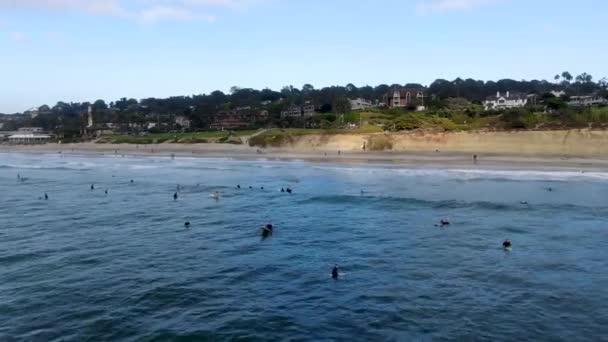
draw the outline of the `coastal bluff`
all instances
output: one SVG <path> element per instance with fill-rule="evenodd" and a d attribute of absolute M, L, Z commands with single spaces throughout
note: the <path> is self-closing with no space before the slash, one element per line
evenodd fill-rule
<path fill-rule="evenodd" d="M 220 157 L 274 156 L 310 157 L 328 155 L 335 155 L 338 151 L 363 158 L 372 158 L 376 155 L 392 155 L 441 154 L 467 155 L 474 154 L 531 157 L 572 157 L 608 159 L 608 130 L 598 130 L 578 129 L 574 130 L 518 131 L 481 131 L 443 132 L 415 131 L 383 133 L 320 133 L 300 135 L 284 135 L 279 139 L 270 140 L 271 144 L 253 144 L 245 137 L 241 137 L 241 143 L 237 144 L 210 142 L 206 143 L 179 143 L 171 142 L 140 144 L 90 142 L 63 144 L 51 143 L 39 145 L 2 145 L 0 151 L 5 152 L 116 154 L 209 156 Z"/>
<path fill-rule="evenodd" d="M 386 151 L 418 153 L 423 152 L 481 153 L 527 155 L 553 155 L 597 157 L 602 156 L 608 156 L 608 131 L 600 130 L 557 130 L 555 131 L 491 131 L 461 132 L 425 132 L 421 131 L 411 132 L 364 134 L 355 134 L 309 135 L 294 137 L 289 144 L 281 147 L 305 151 L 312 149 L 333 151 L 337 150 L 346 151 L 362 151 L 364 146 L 369 151 Z"/>

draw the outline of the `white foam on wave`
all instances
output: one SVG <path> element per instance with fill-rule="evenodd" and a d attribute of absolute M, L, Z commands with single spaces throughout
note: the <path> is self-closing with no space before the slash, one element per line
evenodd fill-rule
<path fill-rule="evenodd" d="M 138 164 L 134 165 L 128 165 L 128 168 L 134 170 L 142 170 L 157 169 L 162 168 L 162 166 L 156 165 L 145 165 Z"/>
<path fill-rule="evenodd" d="M 407 177 L 434 177 L 447 179 L 470 180 L 500 180 L 523 181 L 603 181 L 608 180 L 608 172 L 603 172 L 595 171 L 591 172 L 577 171 L 552 171 L 530 170 L 495 170 L 487 169 L 483 170 L 471 169 L 443 169 L 421 168 L 402 168 L 391 166 L 317 166 L 313 169 L 324 171 L 331 171 L 349 174 L 390 174 L 392 173 Z"/>
<path fill-rule="evenodd" d="M 447 172 L 457 176 L 461 176 L 471 180 L 478 179 L 500 179 L 511 180 L 534 181 L 565 181 L 588 180 L 608 180 L 608 173 L 604 172 L 560 171 L 547 171 L 525 170 L 477 170 L 455 169 L 453 170 L 446 170 Z"/>

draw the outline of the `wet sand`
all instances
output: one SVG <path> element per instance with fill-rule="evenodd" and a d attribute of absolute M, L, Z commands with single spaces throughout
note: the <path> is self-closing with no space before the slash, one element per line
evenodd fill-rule
<path fill-rule="evenodd" d="M 339 155 L 337 150 L 329 151 L 327 149 L 277 148 L 260 149 L 243 145 L 219 144 L 182 144 L 168 143 L 148 145 L 80 143 L 75 144 L 60 144 L 0 146 L 0 153 L 86 154 L 91 155 L 190 157 L 285 160 L 301 160 L 321 162 L 370 163 L 403 164 L 412 167 L 486 168 L 513 169 L 536 169 L 541 170 L 564 169 L 578 171 L 608 171 L 608 157 L 604 155 L 577 157 L 567 155 L 499 153 L 494 152 L 478 153 L 477 163 L 473 159 L 473 154 L 466 152 L 442 151 L 437 152 L 389 151 L 340 151 Z"/>

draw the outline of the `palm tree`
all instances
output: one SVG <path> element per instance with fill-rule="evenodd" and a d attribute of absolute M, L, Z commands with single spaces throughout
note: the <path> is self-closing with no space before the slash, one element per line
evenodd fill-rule
<path fill-rule="evenodd" d="M 557 85 L 559 82 L 559 80 L 561 76 L 558 74 L 557 73 L 554 77 L 554 79 Z"/>
<path fill-rule="evenodd" d="M 562 78 L 566 80 L 569 83 L 573 78 L 571 74 L 567 71 L 564 71 L 561 76 L 562 76 Z"/>

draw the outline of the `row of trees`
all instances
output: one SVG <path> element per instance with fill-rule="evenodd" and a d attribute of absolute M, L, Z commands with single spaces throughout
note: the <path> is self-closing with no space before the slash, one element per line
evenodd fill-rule
<path fill-rule="evenodd" d="M 60 130 L 78 132 L 86 123 L 86 112 L 91 105 L 96 123 L 111 122 L 117 124 L 140 123 L 152 120 L 169 120 L 178 115 L 185 116 L 191 120 L 193 129 L 204 129 L 210 126 L 218 112 L 246 106 L 267 110 L 270 115 L 270 124 L 279 123 L 281 111 L 291 105 L 301 105 L 307 102 L 313 103 L 320 113 L 346 113 L 350 108 L 347 99 L 362 98 L 377 103 L 382 102 L 392 88 L 425 88 L 426 104 L 431 104 L 435 109 L 443 107 L 446 99 L 461 98 L 475 104 L 481 104 L 488 96 L 492 96 L 498 92 L 514 91 L 526 93 L 545 94 L 553 90 L 563 90 L 569 95 L 578 95 L 601 92 L 603 96 L 608 96 L 606 77 L 594 83 L 592 75 L 584 73 L 574 77 L 567 71 L 554 76 L 554 82 L 543 80 L 520 81 L 509 79 L 494 81 L 486 81 L 458 78 L 452 81 L 441 79 L 436 80 L 426 88 L 416 83 L 356 87 L 353 83 L 342 86 L 332 86 L 318 89 L 307 83 L 301 89 L 291 86 L 285 86 L 279 91 L 266 88 L 261 90 L 248 88 L 232 87 L 229 93 L 215 91 L 208 94 L 163 98 L 147 98 L 138 100 L 131 98 L 124 98 L 108 103 L 102 100 L 98 100 L 92 103 L 71 103 L 59 102 L 54 106 L 43 105 L 39 109 L 40 115 L 24 124 L 44 127 L 48 130 Z"/>

